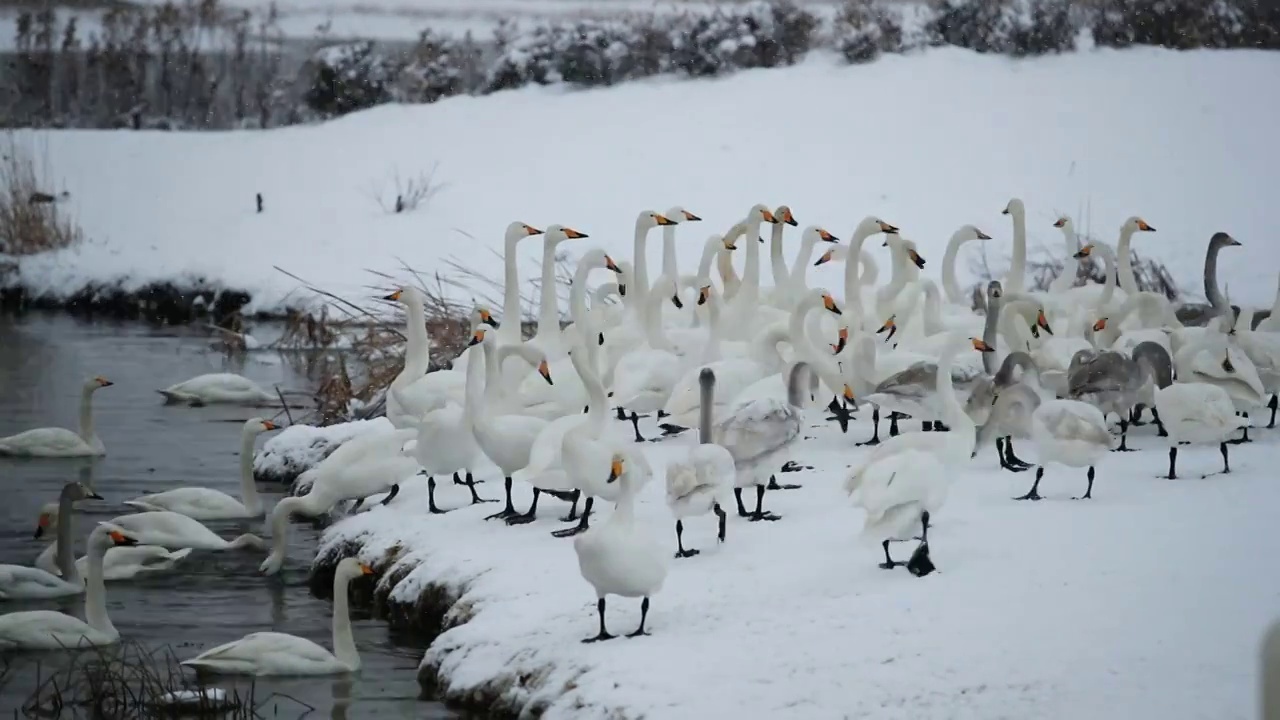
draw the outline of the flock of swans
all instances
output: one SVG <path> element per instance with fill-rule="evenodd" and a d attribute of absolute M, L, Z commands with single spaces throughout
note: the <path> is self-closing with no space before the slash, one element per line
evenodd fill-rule
<path fill-rule="evenodd" d="M 572 281 L 568 325 L 561 324 L 555 293 L 555 257 L 562 244 L 588 238 L 570 227 L 512 223 L 505 232 L 504 324 L 485 306 L 471 311 L 471 344 L 447 369 L 429 373 L 431 349 L 421 291 L 404 286 L 383 299 L 402 304 L 406 318 L 404 366 L 384 394 L 390 430 L 355 436 L 301 476 L 302 495 L 282 499 L 267 513 L 253 488 L 253 438 L 276 426 L 257 417 L 244 423 L 241 499 L 205 488 L 181 488 L 129 500 L 136 512 L 100 524 L 90 535 L 86 559 L 71 555 L 73 503 L 100 497 L 74 482 L 41 514 L 37 536 L 56 524 L 57 538 L 32 568 L 0 565 L 0 597 L 46 597 L 86 592 L 86 621 L 49 611 L 16 612 L 0 617 L 0 648 L 111 643 L 119 636 L 105 613 L 103 581 L 171 567 L 192 549 L 268 549 L 255 534 L 225 541 L 200 521 L 266 516 L 273 539 L 260 572 L 280 572 L 291 517 L 322 515 L 344 501 L 392 503 L 404 481 L 426 474 L 429 513 L 441 513 L 436 492 L 464 488 L 472 505 L 497 501 L 480 497 L 474 473 L 496 465 L 505 483 L 502 509 L 484 518 L 515 526 L 536 522 L 544 495 L 571 505 L 555 537 L 572 537 L 582 576 L 596 590 L 599 632 L 584 642 L 610 639 L 604 619 L 607 595 L 641 599 L 641 624 L 630 636 L 644 635 L 650 599 L 664 584 L 672 551 L 634 519 L 634 500 L 653 475 L 646 445 L 696 429 L 698 440 L 665 466 L 665 497 L 674 521 L 676 559 L 699 554 L 684 544 L 684 521 L 714 515 L 724 543 L 730 507 L 746 523 L 781 519 L 763 507 L 767 491 L 799 488 L 776 479 L 792 465 L 808 411 L 826 409 L 847 435 L 851 413 L 869 404 L 874 425 L 870 437 L 849 442 L 855 461 L 843 486 L 865 514 L 862 536 L 883 548 L 882 568 L 904 567 L 918 577 L 934 571 L 928 538 L 931 517 L 942 509 L 953 473 L 993 443 L 1002 469 L 1017 473 L 1035 468 L 1034 483 L 1018 500 L 1037 501 L 1048 464 L 1087 469 L 1084 500 L 1093 496 L 1096 467 L 1126 444 L 1145 411 L 1169 443 L 1168 478 L 1175 479 L 1180 445 L 1217 444 L 1229 473 L 1229 445 L 1248 442 L 1249 413 L 1269 406 L 1274 425 L 1280 379 L 1280 313 L 1255 323 L 1252 309 L 1236 314 L 1216 285 L 1218 251 L 1241 244 L 1223 232 L 1210 239 L 1204 267 L 1208 313 L 1197 313 L 1137 287 L 1129 253 L 1134 236 L 1155 230 L 1138 216 L 1123 222 L 1116 245 L 1078 242 L 1069 218 L 1058 219 L 1069 263 L 1103 258 L 1107 282 L 1080 286 L 1070 266 L 1043 292 L 1027 288 L 1025 208 L 1016 198 L 1003 210 L 1013 221 L 1012 269 L 990 284 L 976 310 L 956 278 L 955 263 L 963 244 L 992 238 L 971 224 L 957 229 L 947 246 L 938 283 L 921 275 L 926 258 L 894 225 L 874 216 L 859 222 L 846 245 L 824 227 L 807 226 L 789 259 L 783 234 L 798 223 L 788 207 L 755 206 L 725 233 L 709 236 L 693 273 L 677 265 L 676 228 L 702 219 L 681 207 L 638 214 L 631 260 L 616 260 L 598 248 L 582 252 Z M 185 661 L 198 669 L 259 675 L 343 672 L 360 666 L 346 611 L 346 583 L 371 569 L 348 558 L 335 573 L 334 652 L 294 636 L 258 632 Z M 93 429 L 89 399 L 110 382 L 96 377 L 85 386 L 79 433 L 50 427 L 0 439 L 0 454 L 59 456 L 105 452 Z M 542 294 L 535 336 L 521 337 L 517 244 L 542 236 Z M 168 398 L 196 404 L 255 399 L 234 376 L 205 376 L 161 392 Z M 843 300 L 808 284 L 808 268 L 844 261 Z M 662 230 L 662 270 L 650 281 L 645 244 L 654 228 Z M 885 283 L 870 238 L 879 236 L 889 256 Z M 917 541 L 906 562 L 892 559 L 890 543 Z M 761 247 L 767 243 L 773 283 L 761 287 Z M 517 510 L 511 492 L 517 484 L 532 489 L 530 505 Z M 591 524 L 596 499 L 614 504 L 607 520 Z M 645 438 L 639 420 L 654 415 L 659 436 Z M 1031 446 L 1036 464 L 1017 457 L 1014 440 Z M 590 287 L 594 271 L 610 272 L 610 282 Z M 619 434 L 609 430 L 610 415 L 631 427 Z M 880 437 L 881 412 L 889 414 L 888 437 Z M 746 254 L 740 275 L 733 263 L 734 253 Z M 1107 417 L 1119 419 L 1117 447 Z M 909 416 L 921 429 L 898 427 Z"/>

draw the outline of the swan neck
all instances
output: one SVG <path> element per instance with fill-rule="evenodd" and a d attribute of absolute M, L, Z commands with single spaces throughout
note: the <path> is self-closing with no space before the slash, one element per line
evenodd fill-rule
<path fill-rule="evenodd" d="M 108 615 L 105 600 L 104 567 L 104 559 L 107 548 L 101 542 L 97 542 L 95 537 L 91 535 L 87 555 L 87 579 L 85 605 L 85 618 L 90 627 L 113 637 L 118 634 Z M 64 578 L 69 578 L 64 573 Z"/>
<path fill-rule="evenodd" d="M 663 274 L 676 277 L 678 272 L 675 245 L 675 233 L 676 227 L 673 225 L 662 226 L 663 251 L 662 254 L 662 266 Z"/>
<path fill-rule="evenodd" d="M 256 489 L 253 470 L 256 434 L 246 429 L 242 433 L 242 440 L 239 455 L 242 503 L 251 516 L 257 516 L 262 511 L 261 500 Z"/>
<path fill-rule="evenodd" d="M 488 388 L 481 388 L 481 375 L 482 369 L 475 366 L 483 364 L 483 371 L 487 375 L 491 374 L 490 369 L 495 365 L 493 357 L 494 353 L 490 342 L 482 342 L 482 355 L 468 363 L 465 374 L 464 395 L 464 416 L 470 427 L 474 427 L 477 422 L 484 421 L 484 399 L 481 394 Z"/>
<path fill-rule="evenodd" d="M 713 435 L 715 382 L 713 378 L 705 382 L 700 379 L 699 433 L 699 444 L 711 444 L 714 440 Z"/>
<path fill-rule="evenodd" d="M 603 427 L 606 421 L 605 412 L 607 401 L 605 391 L 589 353 L 574 352 L 571 357 L 572 364 L 579 375 L 588 394 L 588 408 L 587 417 L 588 427 L 599 428 Z"/>
<path fill-rule="evenodd" d="M 859 320 L 862 316 L 863 311 L 861 300 L 862 279 L 860 275 L 859 266 L 861 262 L 862 248 L 867 238 L 872 234 L 869 230 L 859 226 L 851 238 L 845 262 L 844 292 L 845 312 L 851 312 L 854 320 Z"/>
<path fill-rule="evenodd" d="M 797 294 L 807 289 L 807 274 L 811 257 L 818 240 L 817 236 L 813 234 L 806 234 L 802 236 L 800 248 L 787 278 L 793 292 Z"/>
<path fill-rule="evenodd" d="M 63 579 L 70 583 L 77 585 L 82 582 L 75 561 L 73 539 L 74 507 L 74 500 L 68 496 L 62 496 L 59 500 L 57 515 L 58 524 L 55 541 L 57 545 L 55 561 Z"/>
<path fill-rule="evenodd" d="M 426 322 L 425 309 L 418 294 L 414 292 L 406 306 L 406 351 L 403 370 L 397 379 L 405 378 L 404 384 L 409 384 L 417 380 L 426 373 L 430 366 L 430 343 L 425 328 Z"/>
<path fill-rule="evenodd" d="M 648 235 L 649 227 L 638 221 L 634 230 L 633 245 L 633 279 L 634 291 L 641 296 L 636 299 L 642 303 L 650 288 L 647 268 L 646 242 Z"/>
<path fill-rule="evenodd" d="M 517 246 L 522 237 L 514 236 L 506 238 L 504 249 L 504 285 L 503 314 L 501 326 L 497 332 L 505 340 L 515 341 L 521 337 L 521 302 L 519 280 L 519 272 L 517 262 Z"/>
<path fill-rule="evenodd" d="M 354 639 L 350 620 L 348 590 L 350 578 L 344 575 L 336 575 L 334 581 L 334 595 L 332 625 L 334 653 L 335 658 L 341 663 L 353 669 L 359 666 L 360 662 L 358 651 Z"/>
<path fill-rule="evenodd" d="M 1118 267 L 1118 281 L 1120 286 L 1127 294 L 1132 295 L 1138 292 L 1133 270 L 1130 247 L 1134 229 L 1126 225 L 1121 231 L 1116 251 Z"/>
<path fill-rule="evenodd" d="M 982 360 L 985 374 L 992 375 L 996 372 L 995 358 L 998 340 L 998 324 L 1002 306 L 1002 298 L 996 297 L 988 297 L 988 305 L 982 338 L 985 343 L 992 348 L 993 352 L 983 354 Z"/>
<path fill-rule="evenodd" d="M 953 361 L 959 351 L 953 349 L 942 356 L 938 361 L 936 384 L 941 399 L 943 415 L 955 434 L 949 438 L 959 444 L 966 459 L 972 454 L 976 440 L 976 428 L 956 396 L 951 375 Z M 957 456 L 962 452 L 958 449 Z"/>
<path fill-rule="evenodd" d="M 758 297 L 759 281 L 759 244 L 758 240 L 760 227 L 763 221 L 753 220 L 746 224 L 747 230 L 743 241 L 746 245 L 746 256 L 740 290 L 743 297 L 743 301 L 748 307 L 755 302 Z"/>
<path fill-rule="evenodd" d="M 555 278 L 556 264 L 555 258 L 558 241 L 551 239 L 544 241 L 540 286 L 540 301 L 538 323 L 536 335 L 542 337 L 559 336 L 560 332 L 556 276 Z"/>
<path fill-rule="evenodd" d="M 773 223 L 770 242 L 770 258 L 773 281 L 776 288 L 781 289 L 786 287 L 789 275 L 784 256 L 784 226 L 783 222 Z"/>
<path fill-rule="evenodd" d="M 1226 308 L 1227 304 L 1220 291 L 1217 280 L 1217 265 L 1220 246 L 1215 243 L 1211 242 L 1208 248 L 1204 265 L 1203 278 L 1205 296 L 1212 307 L 1216 310 L 1220 311 Z"/>
<path fill-rule="evenodd" d="M 279 500 L 273 509 L 271 517 L 272 537 L 271 549 L 265 564 L 282 564 L 286 556 L 290 515 L 297 509 L 302 509 L 306 503 L 301 497 L 287 497 Z M 314 483 L 312 489 L 306 497 L 310 497 L 315 491 Z"/>
<path fill-rule="evenodd" d="M 652 289 L 645 299 L 643 321 L 646 340 L 650 347 L 654 349 L 669 351 L 673 350 L 673 345 L 665 332 L 661 321 L 662 315 L 662 305 L 667 299 L 661 289 Z"/>
<path fill-rule="evenodd" d="M 94 445 L 96 437 L 92 411 L 92 400 L 94 389 L 91 387 L 86 387 L 82 392 L 79 409 L 79 433 L 84 442 L 90 445 Z"/>
<path fill-rule="evenodd" d="M 956 276 L 955 265 L 959 249 L 963 243 L 961 231 L 957 231 L 950 239 L 943 257 L 941 269 L 943 289 L 949 302 L 953 304 L 964 304 L 964 299 Z"/>
<path fill-rule="evenodd" d="M 1021 212 L 1013 212 L 1011 215 L 1014 229 L 1013 236 L 1013 248 L 1010 272 L 1005 284 L 1006 290 L 1010 292 L 1022 292 L 1025 286 L 1026 262 L 1026 223 L 1025 214 Z"/>

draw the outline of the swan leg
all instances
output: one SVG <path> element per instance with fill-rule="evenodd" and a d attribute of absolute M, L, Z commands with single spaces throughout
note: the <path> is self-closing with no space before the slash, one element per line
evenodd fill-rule
<path fill-rule="evenodd" d="M 904 563 L 892 560 L 889 549 L 890 540 L 887 539 L 882 542 L 882 546 L 885 557 L 885 562 L 879 564 L 880 569 L 892 569 Z"/>
<path fill-rule="evenodd" d="M 355 500 L 349 511 L 350 514 L 354 514 L 363 506 L 364 502 L 364 498 L 362 497 Z"/>
<path fill-rule="evenodd" d="M 779 484 L 776 479 L 776 475 L 771 475 L 767 488 L 769 490 L 784 490 L 797 489 L 801 488 L 801 485 L 795 484 Z M 782 471 L 787 472 L 786 467 Z"/>
<path fill-rule="evenodd" d="M 575 490 L 573 493 L 570 510 L 568 515 L 560 519 L 564 522 L 578 522 L 577 507 L 581 494 L 581 490 Z"/>
<path fill-rule="evenodd" d="M 1243 437 L 1227 441 L 1232 444 L 1240 444 L 1252 442 L 1252 441 L 1249 437 L 1249 425 L 1246 425 L 1242 428 L 1243 432 Z M 1237 413 L 1248 420 L 1249 416 L 1247 412 Z"/>
<path fill-rule="evenodd" d="M 630 633 L 625 637 L 632 638 L 642 636 L 646 636 L 650 634 L 644 628 L 650 603 L 649 597 L 645 596 L 642 601 L 641 605 L 642 615 L 640 624 L 636 631 Z"/>
<path fill-rule="evenodd" d="M 1274 429 L 1276 424 L 1277 409 L 1280 408 L 1280 395 L 1273 394 L 1267 406 L 1271 411 L 1270 423 L 1267 425 L 1267 429 Z"/>
<path fill-rule="evenodd" d="M 1128 419 L 1123 418 L 1120 420 L 1121 438 L 1120 446 L 1112 451 L 1121 452 L 1130 452 L 1135 450 L 1127 447 L 1127 431 L 1130 424 Z"/>
<path fill-rule="evenodd" d="M 630 412 L 630 422 L 632 423 L 635 434 L 635 442 L 646 442 L 646 439 L 642 435 L 639 429 L 638 424 L 639 417 L 635 411 Z"/>
<path fill-rule="evenodd" d="M 626 414 L 624 410 L 620 405 L 616 409 L 616 419 L 624 421 L 628 419 Z"/>
<path fill-rule="evenodd" d="M 930 432 L 934 430 L 934 421 L 922 421 L 922 432 Z"/>
<path fill-rule="evenodd" d="M 1169 469 L 1167 477 L 1170 480 L 1177 479 L 1176 472 L 1177 445 L 1170 446 L 1169 457 Z"/>
<path fill-rule="evenodd" d="M 1091 499 L 1092 497 L 1091 493 L 1095 477 L 1095 470 L 1094 466 L 1089 466 L 1087 474 L 1087 478 L 1088 484 L 1086 493 L 1083 495 L 1072 499 Z"/>
<path fill-rule="evenodd" d="M 1143 404 L 1139 403 L 1132 408 L 1130 412 L 1130 419 L 1129 421 L 1132 426 L 1137 427 L 1147 424 L 1141 420 L 1142 414 L 1145 407 Z"/>
<path fill-rule="evenodd" d="M 1224 464 L 1223 474 L 1228 474 L 1231 472 L 1229 462 L 1228 444 L 1224 442 L 1220 444 L 1220 452 L 1223 458 Z"/>
<path fill-rule="evenodd" d="M 881 441 L 878 434 L 879 430 L 880 416 L 878 405 L 873 408 L 873 428 L 874 426 L 873 437 L 868 441 L 856 444 L 859 446 L 871 446 L 878 445 Z"/>
<path fill-rule="evenodd" d="M 505 506 L 502 511 L 486 517 L 485 520 L 498 519 L 506 519 L 516 514 L 512 500 L 512 486 L 513 482 L 512 477 L 508 476 L 504 478 L 505 494 Z"/>
<path fill-rule="evenodd" d="M 889 437 L 895 437 L 899 434 L 898 421 L 900 414 L 895 411 L 890 414 L 891 423 L 889 433 Z"/>
<path fill-rule="evenodd" d="M 439 509 L 436 504 L 434 499 L 434 495 L 436 484 L 434 477 L 429 476 L 428 479 L 429 501 L 429 512 L 433 514 L 444 514 L 446 511 Z"/>
<path fill-rule="evenodd" d="M 584 508 L 577 525 L 571 528 L 558 530 L 551 533 L 554 537 L 571 537 L 581 533 L 589 529 L 589 517 L 591 513 L 594 498 L 588 495 Z"/>
<path fill-rule="evenodd" d="M 391 500 L 395 498 L 399 491 L 399 484 L 393 484 L 389 493 L 381 502 L 382 505 L 388 505 Z M 361 503 L 363 500 L 361 498 Z"/>
<path fill-rule="evenodd" d="M 763 520 L 774 521 L 781 519 L 781 517 L 771 512 L 767 513 L 762 510 L 762 504 L 766 489 L 765 485 L 756 485 L 756 509 L 749 517 L 749 521 L 754 522 Z"/>
<path fill-rule="evenodd" d="M 1034 483 L 1032 487 L 1025 495 L 1012 498 L 1016 500 L 1038 500 L 1042 499 L 1038 492 L 1038 486 L 1042 479 L 1044 472 L 1044 467 L 1038 465 Z"/>
<path fill-rule="evenodd" d="M 606 632 L 605 615 L 606 601 L 604 597 L 599 597 L 597 603 L 597 608 L 599 619 L 599 633 L 595 636 L 582 640 L 583 644 L 612 639 L 616 637 Z"/>
<path fill-rule="evenodd" d="M 509 525 L 529 524 L 536 519 L 536 513 L 539 497 L 541 492 L 536 486 L 533 490 L 533 498 L 529 509 L 526 513 L 514 515 L 506 518 L 505 522 Z"/>
<path fill-rule="evenodd" d="M 1154 422 L 1157 426 L 1158 433 L 1156 434 L 1160 437 L 1168 437 L 1167 431 L 1159 416 L 1158 411 L 1152 406 L 1151 411 Z"/>
<path fill-rule="evenodd" d="M 825 419 L 828 421 L 834 420 L 839 423 L 842 433 L 847 433 L 850 420 L 852 415 L 847 406 L 843 406 L 834 398 L 828 408 L 834 415 Z"/>
<path fill-rule="evenodd" d="M 464 480 L 460 477 L 459 473 L 455 471 L 453 475 L 453 481 L 455 485 L 472 485 L 485 482 L 484 480 L 475 480 L 470 472 L 467 472 Z"/>
<path fill-rule="evenodd" d="M 740 517 L 749 517 L 749 514 L 746 510 L 742 498 L 742 488 L 735 487 L 734 492 L 737 505 L 738 515 Z"/>
<path fill-rule="evenodd" d="M 663 430 L 663 436 L 675 435 L 687 431 L 688 428 L 670 423 L 662 423 L 658 426 Z"/>
<path fill-rule="evenodd" d="M 920 577 L 926 576 L 936 570 L 936 566 L 932 562 L 927 542 L 922 542 L 917 547 L 906 564 L 907 569 L 913 576 Z"/>
<path fill-rule="evenodd" d="M 686 550 L 683 546 L 682 540 L 683 526 L 682 520 L 677 519 L 675 524 L 678 546 L 678 550 L 674 557 L 679 558 L 685 558 L 695 556 L 701 552 L 696 549 L 690 549 Z"/>
<path fill-rule="evenodd" d="M 726 540 L 727 519 L 727 514 L 720 505 L 718 502 L 713 505 L 713 511 L 718 517 L 718 541 L 722 543 Z"/>
<path fill-rule="evenodd" d="M 1005 457 L 1008 464 L 1016 467 L 1015 472 L 1021 471 L 1031 468 L 1032 464 L 1022 460 L 1015 455 L 1012 440 L 1012 436 L 1005 436 Z"/>
<path fill-rule="evenodd" d="M 478 482 L 483 482 L 483 480 L 479 481 L 474 480 L 472 473 L 469 470 L 466 474 L 466 480 L 462 484 L 468 487 L 471 495 L 471 504 L 478 504 L 492 502 L 497 502 L 496 500 L 484 499 L 479 497 L 474 485 Z M 455 472 L 455 479 L 457 475 Z"/>
<path fill-rule="evenodd" d="M 950 427 L 945 425 L 942 421 L 934 421 L 933 426 L 933 430 L 936 432 L 950 432 Z"/>

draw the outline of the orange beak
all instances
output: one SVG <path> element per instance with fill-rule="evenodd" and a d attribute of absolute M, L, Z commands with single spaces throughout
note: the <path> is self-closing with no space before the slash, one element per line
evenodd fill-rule
<path fill-rule="evenodd" d="M 581 239 L 589 237 L 588 235 L 575 230 L 571 228 L 564 228 L 564 232 L 565 236 L 569 239 Z"/>

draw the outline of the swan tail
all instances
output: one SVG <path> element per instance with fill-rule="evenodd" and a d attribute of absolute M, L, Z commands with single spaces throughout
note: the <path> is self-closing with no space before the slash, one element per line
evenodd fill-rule
<path fill-rule="evenodd" d="M 257 535 L 250 533 L 245 533 L 228 543 L 225 549 L 232 550 L 244 549 L 257 550 L 263 550 L 268 547 L 267 543 Z"/>
<path fill-rule="evenodd" d="M 186 402 L 190 399 L 181 393 L 168 390 L 157 390 L 157 392 L 163 396 L 166 404 L 174 404 Z"/>

